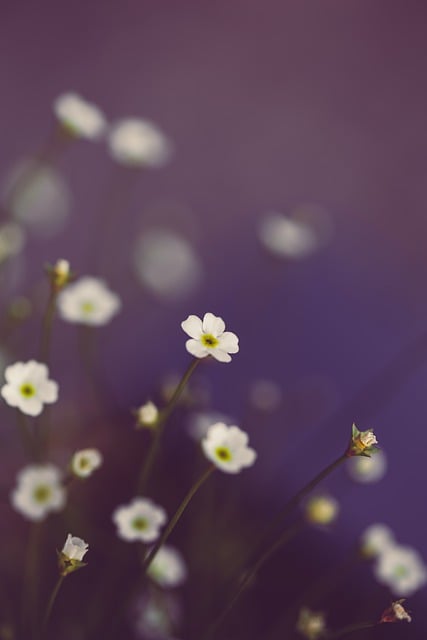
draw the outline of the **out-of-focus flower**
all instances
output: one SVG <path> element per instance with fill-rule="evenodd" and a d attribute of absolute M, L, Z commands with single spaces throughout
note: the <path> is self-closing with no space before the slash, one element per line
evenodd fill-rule
<path fill-rule="evenodd" d="M 301 635 L 309 640 L 316 640 L 322 636 L 326 630 L 326 624 L 324 612 L 315 612 L 306 607 L 304 607 L 300 610 L 297 622 L 296 629 Z"/>
<path fill-rule="evenodd" d="M 352 434 L 349 446 L 346 453 L 347 457 L 360 456 L 364 456 L 369 457 L 378 452 L 378 448 L 375 446 L 378 442 L 376 437 L 372 429 L 360 432 L 354 423 L 352 426 Z"/>
<path fill-rule="evenodd" d="M 193 293 L 202 280 L 203 272 L 201 261 L 193 247 L 184 237 L 169 229 L 163 228 L 154 228 L 144 231 L 137 240 L 133 257 L 133 262 L 137 275 L 143 286 L 149 289 L 160 298 L 166 300 L 174 300 L 183 298 Z"/>
<path fill-rule="evenodd" d="M 137 598 L 132 608 L 130 623 L 135 633 L 136 637 L 142 640 L 174 640 L 175 637 L 174 632 L 181 622 L 182 614 L 180 603 L 175 596 L 175 594 L 158 590 L 154 591 L 150 590 Z"/>
<path fill-rule="evenodd" d="M 19 224 L 13 222 L 9 222 L 0 226 L 0 263 L 1 263 L 13 256 L 19 254 L 23 248 L 25 243 L 25 232 Z"/>
<path fill-rule="evenodd" d="M 89 545 L 82 539 L 68 534 L 67 538 L 62 551 L 58 553 L 58 565 L 61 576 L 65 576 L 81 568 L 87 564 L 82 561 L 86 553 Z"/>
<path fill-rule="evenodd" d="M 67 132 L 73 136 L 90 139 L 98 139 L 104 134 L 107 124 L 105 117 L 99 108 L 95 105 L 85 100 L 79 94 L 72 92 L 67 92 L 57 97 L 54 102 L 53 107 L 54 112 L 59 121 Z"/>
<path fill-rule="evenodd" d="M 364 483 L 372 483 L 381 480 L 385 475 L 387 468 L 387 460 L 384 452 L 379 450 L 375 456 L 371 457 L 355 456 L 350 459 L 347 464 L 347 470 L 351 478 L 357 482 Z"/>
<path fill-rule="evenodd" d="M 58 292 L 66 286 L 71 280 L 73 275 L 70 269 L 70 262 L 64 259 L 60 259 L 53 265 L 47 265 L 46 270 L 50 280 L 52 289 L 56 292 Z"/>
<path fill-rule="evenodd" d="M 62 318 L 67 321 L 94 326 L 99 326 L 107 324 L 121 309 L 121 301 L 118 295 L 112 292 L 103 281 L 97 278 L 87 276 L 81 278 L 77 281 L 69 286 L 59 294 L 57 301 L 59 313 Z"/>
<path fill-rule="evenodd" d="M 42 411 L 43 405 L 56 402 L 58 395 L 58 384 L 54 381 L 48 379 L 49 372 L 47 365 L 31 360 L 25 363 L 19 362 L 7 367 L 5 371 L 6 384 L 1 388 L 0 393 L 8 405 L 16 407 L 25 414 L 32 416 L 38 416 Z"/>
<path fill-rule="evenodd" d="M 203 358 L 210 355 L 221 362 L 230 362 L 231 358 L 230 353 L 234 354 L 239 351 L 238 338 L 236 334 L 225 331 L 225 324 L 222 318 L 218 317 L 211 313 L 204 313 L 203 321 L 195 315 L 191 315 L 180 324 L 184 332 L 192 338 L 186 342 L 186 348 L 189 353 L 198 358 Z"/>
<path fill-rule="evenodd" d="M 53 465 L 49 464 L 42 465 L 30 465 L 21 470 L 17 476 L 17 485 L 11 494 L 11 502 L 14 508 L 25 517 L 34 521 L 39 521 L 46 517 L 49 512 L 54 511 L 59 511 L 65 506 L 66 496 L 65 490 L 61 483 L 61 471 Z"/>
<path fill-rule="evenodd" d="M 71 193 L 68 185 L 59 171 L 51 166 L 36 160 L 25 160 L 17 165 L 6 178 L 2 191 L 2 198 L 5 206 L 19 223 L 24 224 L 33 231 L 43 236 L 51 236 L 63 228 L 70 209 Z"/>
<path fill-rule="evenodd" d="M 146 498 L 134 498 L 129 505 L 118 506 L 113 513 L 113 520 L 117 527 L 118 536 L 124 540 L 132 541 L 153 542 L 159 535 L 161 527 L 165 524 L 167 517 L 165 510 L 161 507 L 155 504 L 150 500 Z"/>
<path fill-rule="evenodd" d="M 412 619 L 408 611 L 404 608 L 403 603 L 405 600 L 404 598 L 393 602 L 392 603 L 389 608 L 384 611 L 380 619 L 380 623 L 393 623 L 403 621 L 411 622 Z"/>
<path fill-rule="evenodd" d="M 256 459 L 257 455 L 255 451 L 248 446 L 248 435 L 236 426 L 228 426 L 220 422 L 211 426 L 202 442 L 202 448 L 206 457 L 214 463 L 217 468 L 227 473 L 239 473 L 243 468 L 252 466 Z"/>
<path fill-rule="evenodd" d="M 380 554 L 374 567 L 374 572 L 375 576 L 379 582 L 388 586 L 392 593 L 397 596 L 410 596 L 423 586 L 427 581 L 427 568 L 420 554 L 410 546 L 392 545 L 386 549 Z"/>
<path fill-rule="evenodd" d="M 260 379 L 255 381 L 252 385 L 250 391 L 250 401 L 253 407 L 254 407 L 260 411 L 268 412 L 272 412 L 279 408 L 282 398 L 282 393 L 279 385 L 273 381 Z"/>
<path fill-rule="evenodd" d="M 164 545 L 158 550 L 151 563 L 147 572 L 150 578 L 160 586 L 166 588 L 170 588 L 180 586 L 186 580 L 187 574 L 187 568 L 184 560 L 180 552 L 172 546 Z"/>
<path fill-rule="evenodd" d="M 73 474 L 79 477 L 84 478 L 89 477 L 97 469 L 102 465 L 103 457 L 99 450 L 94 448 L 87 448 L 76 452 L 72 457 L 70 466 Z"/>
<path fill-rule="evenodd" d="M 171 155 L 172 149 L 172 145 L 169 140 L 155 124 L 148 120 L 135 118 L 129 118 L 118 121 L 111 128 L 108 138 L 108 142 L 111 154 L 114 159 L 121 164 L 133 167 L 146 167 L 157 168 L 166 164 Z"/>
<path fill-rule="evenodd" d="M 386 524 L 376 523 L 371 525 L 363 532 L 361 540 L 361 552 L 368 557 L 376 557 L 385 552 L 391 547 L 395 546 L 395 539 L 392 530 Z"/>
<path fill-rule="evenodd" d="M 137 420 L 137 427 L 146 428 L 152 429 L 156 427 L 159 417 L 159 411 L 156 405 L 153 402 L 149 401 L 143 405 L 138 408 L 135 413 Z"/>
<path fill-rule="evenodd" d="M 319 495 L 311 497 L 306 503 L 305 508 L 305 514 L 306 518 L 311 524 L 322 525 L 329 525 L 335 520 L 338 515 L 339 509 L 339 504 L 335 499 L 327 495 Z"/>

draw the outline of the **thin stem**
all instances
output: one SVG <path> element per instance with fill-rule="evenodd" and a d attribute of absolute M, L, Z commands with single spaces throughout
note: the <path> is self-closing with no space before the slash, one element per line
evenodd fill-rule
<path fill-rule="evenodd" d="M 215 465 L 212 464 L 208 467 L 190 489 L 177 509 L 163 533 L 146 557 L 142 565 L 142 571 L 144 575 L 148 570 L 157 553 L 161 547 L 167 540 L 182 516 L 189 503 L 200 488 L 216 469 Z"/>
<path fill-rule="evenodd" d="M 372 622 L 365 622 L 352 624 L 333 632 L 327 632 L 325 635 L 321 636 L 327 640 L 335 640 L 346 636 L 356 631 L 372 628 L 378 625 L 378 621 Z"/>
<path fill-rule="evenodd" d="M 52 592 L 47 606 L 43 622 L 41 637 L 43 639 L 45 635 L 54 604 L 65 577 L 65 576 L 61 575 L 58 579 Z"/>
<path fill-rule="evenodd" d="M 52 288 L 44 315 L 42 325 L 42 330 L 39 355 L 40 355 L 40 361 L 48 365 L 49 363 L 50 347 L 53 321 L 55 316 L 56 308 L 57 292 Z"/>
<path fill-rule="evenodd" d="M 140 472 L 138 484 L 138 494 L 143 495 L 146 489 L 151 472 L 157 458 L 159 451 L 161 438 L 167 421 L 175 407 L 190 378 L 200 361 L 200 359 L 193 359 L 184 374 L 177 386 L 170 400 L 160 414 L 153 437 L 151 441 L 149 449 L 143 465 Z"/>
<path fill-rule="evenodd" d="M 21 617 L 23 634 L 27 634 L 31 629 L 35 632 L 33 634 L 35 637 L 36 614 L 38 602 L 39 561 L 40 547 L 42 528 L 42 523 L 34 523 L 31 527 L 29 536 L 24 573 L 24 579 L 22 593 L 22 615 Z"/>

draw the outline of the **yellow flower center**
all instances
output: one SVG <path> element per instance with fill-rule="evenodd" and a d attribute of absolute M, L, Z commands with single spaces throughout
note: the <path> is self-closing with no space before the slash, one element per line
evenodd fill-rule
<path fill-rule="evenodd" d="M 23 383 L 25 384 L 21 385 L 20 390 L 21 394 L 26 398 L 30 398 L 34 396 L 36 394 L 36 390 L 34 386 L 32 384 L 28 383 Z"/>
<path fill-rule="evenodd" d="M 226 447 L 221 446 L 216 448 L 215 453 L 219 460 L 224 461 L 229 461 L 232 459 L 232 455 L 230 451 L 227 447 Z"/>
<path fill-rule="evenodd" d="M 36 502 L 43 503 L 47 502 L 51 495 L 51 489 L 49 486 L 45 485 L 38 485 L 40 486 L 36 487 L 33 493 L 33 496 Z"/>
<path fill-rule="evenodd" d="M 85 469 L 90 465 L 89 459 L 86 457 L 81 457 L 79 461 L 79 467 L 84 470 Z"/>
<path fill-rule="evenodd" d="M 133 528 L 139 531 L 141 531 L 145 530 L 148 526 L 147 520 L 144 518 L 139 516 L 135 518 L 132 522 L 132 524 Z"/>
<path fill-rule="evenodd" d="M 219 342 L 217 338 L 211 334 L 203 334 L 201 337 L 201 341 L 204 346 L 210 348 L 214 348 L 218 346 Z"/>
<path fill-rule="evenodd" d="M 91 314 L 94 310 L 94 306 L 92 302 L 88 301 L 81 303 L 81 309 L 84 314 Z"/>

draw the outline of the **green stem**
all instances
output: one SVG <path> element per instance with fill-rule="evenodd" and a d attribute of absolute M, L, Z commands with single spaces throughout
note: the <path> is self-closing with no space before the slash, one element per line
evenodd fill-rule
<path fill-rule="evenodd" d="M 156 543 L 146 556 L 142 566 L 142 571 L 144 575 L 148 570 L 157 553 L 161 547 L 168 539 L 177 524 L 181 518 L 185 510 L 195 494 L 216 469 L 215 465 L 212 464 L 208 467 L 190 489 L 172 517 L 168 525 Z"/>
<path fill-rule="evenodd" d="M 22 614 L 21 618 L 22 626 L 22 630 L 24 634 L 30 636 L 30 630 L 34 631 L 32 636 L 36 637 L 36 613 L 38 606 L 39 561 L 40 559 L 40 547 L 43 523 L 33 523 L 30 530 L 26 558 L 24 581 L 22 591 Z"/>
<path fill-rule="evenodd" d="M 25 450 L 29 457 L 33 460 L 38 460 L 38 453 L 35 441 L 30 429 L 27 417 L 18 409 L 17 414 L 18 427 L 20 432 L 22 442 Z"/>
<path fill-rule="evenodd" d="M 50 348 L 52 329 L 54 317 L 55 317 L 56 309 L 57 292 L 52 288 L 44 315 L 42 325 L 42 330 L 40 346 L 40 361 L 48 365 L 49 363 Z"/>
<path fill-rule="evenodd" d="M 41 638 L 44 639 L 48 625 L 54 604 L 65 577 L 65 576 L 61 575 L 58 579 L 52 592 L 47 606 L 43 622 Z"/>
<path fill-rule="evenodd" d="M 336 640 L 343 637 L 347 636 L 356 631 L 372 628 L 380 624 L 376 621 L 374 622 L 365 622 L 352 624 L 333 632 L 327 632 L 321 637 L 327 640 Z"/>
<path fill-rule="evenodd" d="M 151 472 L 157 458 L 159 451 L 161 438 L 165 428 L 166 423 L 177 403 L 190 378 L 200 361 L 200 359 L 193 359 L 188 367 L 165 408 L 161 411 L 152 440 L 144 463 L 140 472 L 138 484 L 138 494 L 143 495 L 146 489 Z"/>

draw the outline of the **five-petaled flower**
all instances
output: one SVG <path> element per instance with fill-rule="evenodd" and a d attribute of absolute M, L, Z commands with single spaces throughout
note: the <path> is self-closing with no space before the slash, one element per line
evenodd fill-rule
<path fill-rule="evenodd" d="M 60 315 L 66 321 L 78 323 L 93 326 L 99 326 L 107 324 L 115 314 L 119 312 L 121 308 L 121 302 L 119 296 L 111 291 L 103 281 L 94 277 L 87 276 L 81 278 L 59 293 L 57 302 Z"/>
<path fill-rule="evenodd" d="M 227 473 L 239 473 L 242 468 L 253 466 L 257 456 L 256 452 L 248 446 L 248 435 L 236 426 L 228 426 L 223 423 L 219 422 L 214 424 L 209 428 L 205 437 L 202 441 L 202 448 L 206 457 L 213 462 L 216 467 Z"/>
<path fill-rule="evenodd" d="M 11 494 L 11 501 L 14 508 L 27 518 L 34 521 L 42 520 L 50 511 L 59 511 L 65 506 L 66 496 L 65 490 L 61 483 L 62 477 L 61 471 L 52 464 L 46 464 L 42 465 L 30 465 L 21 470 L 17 477 L 17 485 Z"/>
<path fill-rule="evenodd" d="M 74 453 L 70 464 L 72 473 L 77 476 L 83 478 L 89 477 L 93 472 L 101 466 L 103 459 L 102 455 L 99 450 L 92 448 L 89 448 L 81 450 Z"/>
<path fill-rule="evenodd" d="M 129 504 L 117 507 L 113 513 L 113 520 L 117 527 L 117 535 L 124 540 L 133 541 L 152 542 L 158 538 L 160 532 L 160 528 L 165 524 L 167 517 L 165 510 L 148 499 L 136 497 Z"/>
<path fill-rule="evenodd" d="M 360 456 L 364 456 L 369 457 L 374 454 L 379 450 L 376 446 L 378 442 L 376 437 L 372 429 L 360 432 L 354 423 L 352 426 L 352 434 L 348 448 L 346 452 L 347 457 Z"/>
<path fill-rule="evenodd" d="M 66 541 L 61 552 L 58 552 L 58 565 L 60 573 L 63 577 L 86 565 L 82 560 L 88 549 L 88 544 L 81 538 L 68 534 Z"/>
<path fill-rule="evenodd" d="M 13 407 L 17 407 L 21 412 L 31 416 L 37 416 L 42 412 L 44 403 L 48 404 L 56 402 L 58 395 L 58 384 L 54 381 L 48 379 L 49 372 L 47 366 L 34 360 L 26 362 L 18 362 L 6 368 L 5 372 L 6 384 L 1 388 L 0 392 L 7 404 Z"/>
<path fill-rule="evenodd" d="M 186 341 L 186 348 L 189 353 L 198 358 L 203 358 L 210 355 L 220 362 L 230 362 L 232 357 L 228 354 L 236 354 L 239 350 L 238 338 L 236 334 L 225 330 L 225 324 L 222 318 L 218 317 L 211 313 L 205 313 L 203 320 L 194 315 L 189 315 L 187 319 L 182 322 L 181 326 L 184 332 L 192 338 Z"/>

